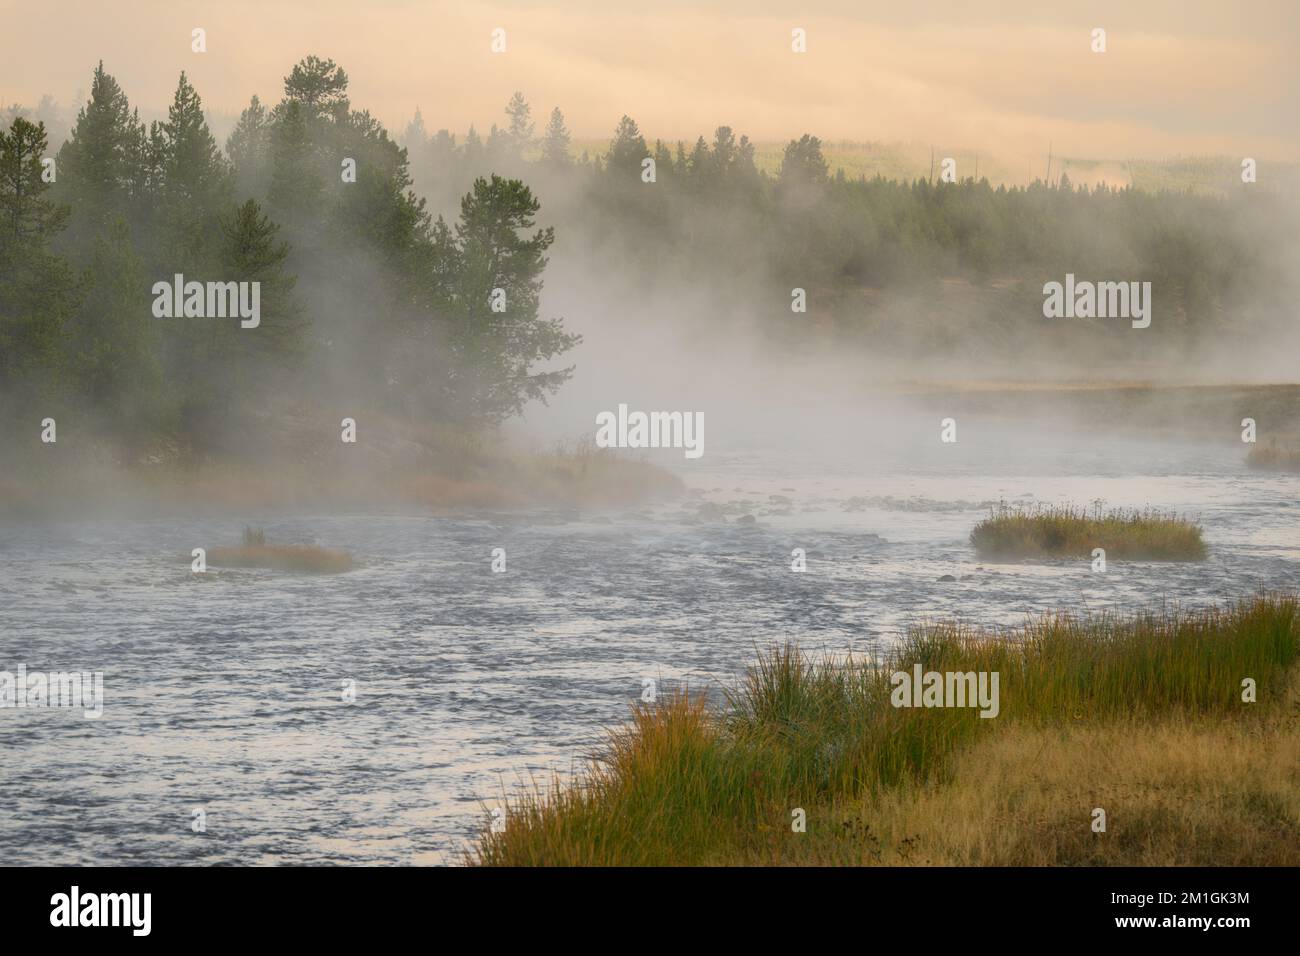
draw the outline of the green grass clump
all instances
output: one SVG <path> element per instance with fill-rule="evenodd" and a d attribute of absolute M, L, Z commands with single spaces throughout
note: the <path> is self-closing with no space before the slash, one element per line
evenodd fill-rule
<path fill-rule="evenodd" d="M 979 522 L 971 532 L 970 541 L 981 559 L 1008 560 L 1031 558 L 1089 558 L 1095 548 L 1104 548 L 1108 559 L 1183 561 L 1203 560 L 1208 554 L 1200 526 L 1170 511 L 1153 508 L 1103 510 L 1099 503 L 1092 510 L 1067 506 L 1009 506 L 1005 502 L 992 509 L 989 517 Z"/>
<path fill-rule="evenodd" d="M 485 865 L 682 865 L 781 862 L 817 846 L 815 863 L 861 858 L 864 835 L 857 823 L 862 801 L 887 801 L 911 787 L 962 787 L 951 775 L 956 756 L 981 746 L 1041 735 L 1044 748 L 1080 727 L 1117 752 L 1145 738 L 1145 730 L 1181 721 L 1190 726 L 1227 725 L 1251 708 L 1241 700 L 1243 678 L 1253 678 L 1261 703 L 1280 699 L 1300 651 L 1300 618 L 1295 597 L 1262 595 L 1227 607 L 1191 612 L 1159 610 L 1088 617 L 1050 616 L 1011 631 L 989 632 L 949 623 L 913 628 L 902 645 L 881 661 L 810 660 L 791 644 L 769 650 L 715 709 L 697 694 L 676 693 L 651 706 L 635 706 L 631 725 L 612 733 L 604 751 L 574 783 L 535 790 L 506 802 L 506 829 L 483 833 L 467 861 Z M 927 671 L 998 672 L 1000 716 L 984 720 L 976 708 L 895 708 L 890 701 L 892 671 L 910 671 L 915 663 Z M 810 820 L 807 834 L 791 833 L 791 813 L 802 807 Z"/>

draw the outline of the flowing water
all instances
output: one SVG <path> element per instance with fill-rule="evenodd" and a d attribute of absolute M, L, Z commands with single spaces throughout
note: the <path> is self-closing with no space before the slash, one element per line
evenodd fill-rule
<path fill-rule="evenodd" d="M 1158 600 L 1198 606 L 1268 588 L 1300 588 L 1300 478 L 1246 473 L 1238 450 L 1111 440 L 1073 444 L 1046 434 L 1027 442 L 964 442 L 899 462 L 849 450 L 829 454 L 788 441 L 777 454 L 737 445 L 675 466 L 688 484 L 685 498 L 632 511 L 509 514 L 454 518 L 403 515 L 301 516 L 262 521 L 269 540 L 345 547 L 362 565 L 348 574 L 322 576 L 255 570 L 189 571 L 189 550 L 237 542 L 243 520 L 108 520 L 0 527 L 0 669 L 103 671 L 104 716 L 49 709 L 0 709 L 0 857 L 10 864 L 455 863 L 501 791 L 572 769 L 653 679 L 661 692 L 680 683 L 716 688 L 730 681 L 764 644 L 793 638 L 809 649 L 863 654 L 889 645 L 912 620 L 958 617 L 985 624 L 1014 624 L 1044 610 L 1142 606 Z M 1160 505 L 1201 519 L 1212 554 L 1204 564 L 1120 563 L 1094 574 L 1088 562 L 981 565 L 966 544 L 970 529 L 994 500 L 1089 503 L 1099 497 L 1110 506 Z M 790 570 L 796 547 L 806 551 L 807 572 Z M 494 548 L 505 550 L 506 571 L 490 570 Z M 355 681 L 355 703 L 343 700 L 343 681 Z M 204 832 L 191 828 L 197 809 L 204 810 Z"/>

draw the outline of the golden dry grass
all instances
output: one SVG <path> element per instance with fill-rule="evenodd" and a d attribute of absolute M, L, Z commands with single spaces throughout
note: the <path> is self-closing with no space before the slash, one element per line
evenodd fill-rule
<path fill-rule="evenodd" d="M 666 695 L 657 705 L 635 707 L 631 726 L 613 732 L 602 754 L 575 781 L 519 794 L 507 801 L 505 831 L 483 833 L 466 861 L 490 865 L 926 865 L 1293 865 L 1300 861 L 1300 619 L 1295 597 L 1263 595 L 1225 607 L 1186 612 L 1163 610 L 1085 619 L 1051 616 L 1011 633 L 987 633 L 954 624 L 919 628 L 879 667 L 830 660 L 816 666 L 788 645 L 765 654 L 719 710 L 686 693 Z M 983 720 L 970 708 L 919 709 L 891 707 L 889 672 L 916 664 L 939 670 L 997 672 L 1002 676 L 1000 716 Z M 1254 679 L 1259 702 L 1243 700 L 1243 677 Z M 1092 810 L 1106 810 L 1106 833 L 1094 833 Z M 795 810 L 805 813 L 806 831 L 791 828 Z"/>
<path fill-rule="evenodd" d="M 828 808 L 826 826 L 811 818 L 806 841 L 793 835 L 755 853 L 751 861 L 802 864 L 997 866 L 1300 866 L 1300 719 L 1291 718 L 1207 726 L 1183 721 L 1108 724 L 1062 728 L 1009 727 L 954 758 L 949 783 L 912 784 L 868 800 Z M 1106 832 L 1092 831 L 1094 807 L 1106 811 Z"/>

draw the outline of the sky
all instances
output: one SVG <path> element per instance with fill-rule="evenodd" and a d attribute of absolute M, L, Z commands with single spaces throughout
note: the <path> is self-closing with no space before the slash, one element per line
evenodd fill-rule
<path fill-rule="evenodd" d="M 351 76 L 351 101 L 399 132 L 419 107 L 429 128 L 457 131 L 503 122 L 503 106 L 516 89 L 525 93 L 540 127 L 556 104 L 578 138 L 609 137 L 622 114 L 632 114 L 649 138 L 692 140 L 724 123 L 760 142 L 783 141 L 808 131 L 827 140 L 915 142 L 1025 154 L 1040 154 L 1050 141 L 1059 154 L 1097 159 L 1224 155 L 1295 161 L 1300 153 L 1300 2 L 971 2 L 704 0 L 589 0 L 469 3 L 434 0 L 0 0 L 0 104 L 34 104 L 46 92 L 65 104 L 88 92 L 91 69 L 100 58 L 146 116 L 165 110 L 183 68 L 212 112 L 236 115 L 254 93 L 274 103 L 291 64 L 310 52 L 336 60 Z M 206 30 L 207 53 L 191 51 L 191 30 Z M 807 53 L 791 51 L 791 30 L 806 30 Z M 1091 51 L 1093 29 L 1106 30 L 1106 53 Z M 491 52 L 493 29 L 505 29 L 506 52 Z"/>

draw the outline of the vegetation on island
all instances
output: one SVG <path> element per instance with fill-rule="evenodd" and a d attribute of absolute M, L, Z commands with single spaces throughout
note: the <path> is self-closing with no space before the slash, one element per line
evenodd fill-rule
<path fill-rule="evenodd" d="M 352 570 L 354 566 L 352 558 L 346 551 L 311 545 L 267 544 L 263 528 L 244 527 L 242 543 L 239 547 L 213 548 L 207 554 L 207 561 L 213 565 L 246 568 L 260 568 L 289 571 L 303 571 L 321 573 L 338 573 Z"/>
<path fill-rule="evenodd" d="M 1066 505 L 1055 506 L 1038 504 L 1018 506 L 1002 502 L 991 510 L 989 517 L 979 522 L 971 532 L 970 541 L 981 560 L 1008 561 L 1042 558 L 1093 558 L 1094 549 L 1103 549 L 1107 559 L 1182 561 L 1201 561 L 1209 554 L 1199 525 L 1171 511 L 1154 508 L 1105 510 L 1100 502 L 1094 504 L 1093 510 Z"/>

